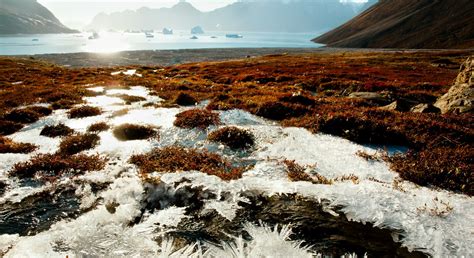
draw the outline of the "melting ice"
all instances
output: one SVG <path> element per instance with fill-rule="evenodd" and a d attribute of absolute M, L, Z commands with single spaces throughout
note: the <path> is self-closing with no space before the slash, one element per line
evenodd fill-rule
<path fill-rule="evenodd" d="M 207 131 L 182 129 L 173 126 L 175 115 L 186 108 L 167 108 L 143 107 L 144 103 L 158 103 L 162 99 L 150 95 L 146 88 L 138 86 L 127 89 L 110 89 L 99 87 L 89 89 L 104 95 L 84 98 L 89 105 L 100 107 L 104 110 L 103 115 L 80 119 L 68 119 L 65 110 L 59 110 L 9 137 L 16 141 L 36 144 L 40 148 L 32 154 L 0 154 L 0 177 L 10 184 L 9 190 L 0 198 L 0 204 L 11 202 L 21 202 L 24 198 L 59 186 L 22 186 L 14 179 L 8 177 L 7 173 L 15 163 L 27 160 L 37 153 L 52 153 L 56 151 L 60 140 L 38 136 L 44 125 L 63 123 L 81 133 L 90 125 L 97 122 L 105 122 L 113 126 L 125 123 L 149 124 L 160 128 L 160 139 L 120 142 L 108 131 L 100 133 L 101 143 L 94 149 L 86 152 L 108 155 L 111 160 L 104 171 L 95 171 L 71 180 L 63 180 L 57 184 L 77 185 L 76 194 L 84 211 L 78 218 L 58 221 L 49 229 L 32 236 L 0 235 L 0 252 L 6 257 L 116 256 L 231 257 L 247 257 L 280 255 L 304 257 L 317 255 L 300 242 L 290 240 L 291 228 L 287 225 L 272 229 L 267 225 L 246 224 L 245 229 L 253 240 L 245 240 L 240 236 L 233 236 L 233 241 L 219 245 L 203 243 L 176 248 L 173 239 L 166 239 L 158 243 L 157 238 L 166 235 L 166 230 L 175 227 L 186 217 L 186 207 L 169 206 L 143 215 L 140 221 L 134 221 L 142 211 L 146 196 L 143 182 L 134 166 L 127 163 L 128 158 L 134 154 L 144 153 L 156 147 L 178 144 L 189 147 L 207 148 L 234 159 L 231 152 L 222 150 L 206 140 Z M 327 213 L 337 215 L 331 207 L 342 207 L 342 211 L 350 220 L 372 223 L 379 228 L 388 228 L 399 233 L 398 240 L 411 250 L 420 250 L 436 257 L 455 256 L 474 257 L 474 223 L 474 201 L 469 197 L 440 190 L 421 187 L 401 179 L 383 162 L 365 160 L 355 154 L 360 150 L 370 153 L 374 150 L 337 137 L 321 134 L 313 134 L 302 128 L 284 128 L 274 123 L 240 110 L 220 111 L 221 119 L 225 125 L 234 125 L 250 130 L 256 137 L 257 146 L 244 158 L 255 161 L 255 166 L 244 174 L 241 179 L 226 182 L 216 177 L 193 171 L 153 175 L 163 183 L 178 188 L 186 186 L 197 189 L 203 189 L 218 196 L 206 201 L 204 211 L 215 211 L 230 222 L 241 208 L 238 203 L 246 200 L 242 193 L 255 190 L 269 196 L 280 194 L 294 194 L 316 200 L 328 200 Z M 280 161 L 285 159 L 292 160 L 299 164 L 314 167 L 313 171 L 329 178 L 352 174 L 359 178 L 358 184 L 350 181 L 335 182 L 331 185 L 317 185 L 306 182 L 289 182 Z M 122 94 L 145 97 L 146 101 L 126 105 L 116 94 Z M 91 189 L 92 184 L 107 185 L 105 190 L 94 193 Z M 138 76 L 134 70 L 115 72 Z M 122 115 L 113 115 L 117 110 L 128 109 Z M 224 199 L 222 193 L 228 194 Z"/>

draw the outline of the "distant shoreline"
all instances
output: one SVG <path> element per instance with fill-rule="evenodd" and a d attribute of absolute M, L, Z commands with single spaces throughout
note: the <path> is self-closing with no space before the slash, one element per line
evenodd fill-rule
<path fill-rule="evenodd" d="M 167 66 L 186 63 L 204 62 L 211 61 L 221 61 L 237 59 L 241 59 L 269 55 L 288 55 L 327 53 L 362 52 L 443 52 L 461 52 L 472 51 L 474 54 L 474 50 L 430 49 L 365 49 L 337 48 L 323 47 L 321 48 L 231 48 L 197 49 L 165 50 L 149 50 L 127 51 L 112 53 L 89 53 L 85 52 L 79 53 L 50 54 L 22 55 L 3 56 L 3 57 L 20 58 L 29 58 L 44 61 L 63 66 L 79 68 L 82 67 L 102 67 L 125 66 Z"/>

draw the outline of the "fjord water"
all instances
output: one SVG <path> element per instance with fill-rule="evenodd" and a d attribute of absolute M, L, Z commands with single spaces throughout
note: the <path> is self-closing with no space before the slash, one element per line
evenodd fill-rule
<path fill-rule="evenodd" d="M 8 35 L 0 36 L 0 55 L 27 55 L 36 54 L 59 53 L 93 52 L 102 53 L 132 50 L 162 50 L 185 49 L 220 48 L 315 48 L 323 46 L 309 41 L 320 33 L 276 33 L 254 32 L 206 32 L 205 34 L 197 35 L 197 39 L 191 39 L 192 36 L 189 31 L 175 31 L 174 35 L 164 35 L 161 33 L 153 33 L 154 38 L 147 38 L 144 33 L 133 33 L 105 32 L 99 33 L 100 38 L 96 39 L 89 39 L 91 33 L 71 34 L 18 35 Z M 243 35 L 243 38 L 225 38 L 228 33 Z"/>

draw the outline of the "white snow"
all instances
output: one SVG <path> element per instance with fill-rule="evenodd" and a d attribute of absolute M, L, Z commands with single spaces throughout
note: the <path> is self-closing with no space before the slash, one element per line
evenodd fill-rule
<path fill-rule="evenodd" d="M 140 74 L 136 73 L 136 69 L 132 69 L 124 71 L 120 71 L 112 72 L 111 75 L 113 76 L 121 74 L 129 76 L 135 76 L 142 77 L 142 74 Z"/>
<path fill-rule="evenodd" d="M 204 213 L 214 210 L 229 221 L 235 219 L 239 201 L 247 201 L 241 193 L 255 190 L 269 196 L 277 194 L 297 194 L 317 201 L 329 199 L 330 205 L 324 209 L 334 215 L 333 208 L 339 205 L 350 220 L 374 223 L 377 227 L 394 229 L 403 233 L 402 244 L 412 250 L 421 250 L 436 257 L 457 256 L 474 257 L 474 223 L 474 200 L 470 197 L 432 188 L 422 187 L 400 179 L 384 162 L 366 160 L 356 155 L 357 151 L 376 152 L 373 148 L 365 147 L 341 138 L 322 134 L 313 134 L 302 128 L 284 128 L 274 123 L 240 110 L 220 111 L 220 117 L 224 125 L 234 125 L 251 131 L 256 136 L 256 146 L 249 153 L 236 155 L 222 148 L 218 149 L 219 153 L 230 158 L 239 159 L 239 155 L 256 162 L 255 166 L 244 174 L 242 179 L 225 182 L 217 177 L 193 171 L 155 175 L 159 181 L 171 185 L 189 179 L 177 187 L 191 186 L 196 188 L 200 187 L 217 195 L 215 199 L 209 198 L 205 203 Z M 65 110 L 59 110 L 9 137 L 20 142 L 29 142 L 39 145 L 39 150 L 31 154 L 0 154 L 0 177 L 4 177 L 15 162 L 25 161 L 37 153 L 51 153 L 56 151 L 60 140 L 38 136 L 41 130 L 46 124 L 64 123 L 77 131 L 84 132 L 91 123 L 104 121 L 113 126 L 125 123 L 146 124 L 159 127 L 160 139 L 121 142 L 109 131 L 100 133 L 101 141 L 96 148 L 86 152 L 107 155 L 111 160 L 103 171 L 89 173 L 74 180 L 86 184 L 75 191 L 81 200 L 81 209 L 95 207 L 74 220 L 59 221 L 48 230 L 32 236 L 0 235 L 0 250 L 10 248 L 5 257 L 123 256 L 156 256 L 160 255 L 223 257 L 231 254 L 246 254 L 250 257 L 278 254 L 289 254 L 301 257 L 313 255 L 298 242 L 289 241 L 290 228 L 272 229 L 264 225 L 246 225 L 246 231 L 255 238 L 247 243 L 236 235 L 234 243 L 225 243 L 223 248 L 208 245 L 202 250 L 195 244 L 173 252 L 173 240 L 167 240 L 158 245 L 154 238 L 163 234 L 163 227 L 176 227 L 181 220 L 186 217 L 186 208 L 173 206 L 146 214 L 143 220 L 133 226 L 128 226 L 141 211 L 144 194 L 144 184 L 135 167 L 126 162 L 131 155 L 148 152 L 151 148 L 176 144 L 191 147 L 214 149 L 216 145 L 207 141 L 207 133 L 217 127 L 211 127 L 207 130 L 192 130 L 176 128 L 173 123 L 176 114 L 189 108 L 143 108 L 141 103 L 126 104 L 120 99 L 111 95 L 122 94 L 145 97 L 149 102 L 162 101 L 159 97 L 151 96 L 145 87 L 132 87 L 128 90 L 97 87 L 93 91 L 102 92 L 106 95 L 84 98 L 88 104 L 101 107 L 105 113 L 99 116 L 80 119 L 68 119 Z M 308 173 L 318 173 L 331 179 L 351 174 L 359 178 L 358 183 L 336 181 L 330 185 L 318 185 L 307 182 L 289 182 L 283 163 L 286 158 L 308 168 Z M 0 203 L 7 201 L 21 201 L 24 197 L 37 191 L 46 191 L 48 186 L 41 188 L 22 188 L 14 185 L 1 199 Z M 93 194 L 87 183 L 111 183 L 105 191 Z M 113 112 L 128 108 L 128 114 L 112 117 Z M 112 215 L 105 207 L 109 204 L 116 204 L 116 210 Z M 227 193 L 224 200 L 222 193 Z"/>

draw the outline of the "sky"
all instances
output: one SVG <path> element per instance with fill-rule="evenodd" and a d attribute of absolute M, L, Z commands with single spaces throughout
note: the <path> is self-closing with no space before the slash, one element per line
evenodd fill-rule
<path fill-rule="evenodd" d="M 135 10 L 145 6 L 146 7 L 153 8 L 170 7 L 176 4 L 180 0 L 137 0 L 133 1 L 129 0 L 100 0 L 96 1 L 90 0 L 36 0 L 55 14 L 56 17 L 65 25 L 76 29 L 80 29 L 90 23 L 97 14 L 101 12 L 109 13 L 114 12 L 128 10 Z M 210 11 L 217 8 L 223 7 L 236 1 L 237 0 L 186 0 L 198 9 L 202 11 Z M 340 0 L 344 1 L 366 2 L 368 0 Z"/>

